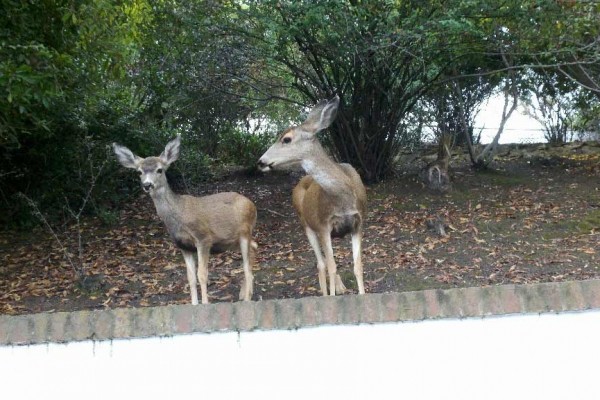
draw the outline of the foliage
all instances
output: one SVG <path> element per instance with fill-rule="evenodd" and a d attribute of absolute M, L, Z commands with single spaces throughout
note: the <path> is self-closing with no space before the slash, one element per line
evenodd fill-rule
<path fill-rule="evenodd" d="M 337 93 L 341 96 L 342 104 L 332 128 L 330 139 L 340 160 L 355 164 L 367 181 L 376 181 L 383 178 L 391 166 L 391 160 L 397 152 L 405 134 L 403 121 L 413 109 L 418 100 L 448 68 L 457 55 L 451 52 L 457 48 L 448 45 L 448 40 L 458 40 L 457 36 L 470 37 L 478 35 L 471 23 L 465 19 L 449 21 L 443 5 L 435 1 L 419 2 L 384 2 L 376 1 L 358 2 L 336 1 L 298 2 L 263 1 L 253 2 L 249 12 L 261 28 L 263 53 L 277 69 L 289 75 L 286 81 L 292 82 L 292 88 L 310 103 Z"/>
<path fill-rule="evenodd" d="M 131 106 L 132 95 L 125 81 L 127 61 L 132 55 L 131 49 L 136 23 L 129 17 L 135 12 L 137 1 L 55 1 L 33 2 L 2 0 L 0 41 L 2 57 L 0 70 L 0 154 L 5 161 L 0 167 L 0 181 L 6 213 L 1 216 L 2 223 L 16 219 L 23 220 L 23 204 L 15 200 L 14 194 L 21 192 L 36 200 L 42 209 L 54 209 L 54 216 L 61 214 L 60 210 L 80 198 L 92 175 L 88 167 L 90 159 L 98 166 L 106 157 L 105 143 L 121 133 Z M 99 185 L 96 190 L 102 192 L 107 189 Z"/>
<path fill-rule="evenodd" d="M 524 99 L 527 106 L 528 114 L 543 125 L 545 139 L 551 144 L 562 144 L 566 143 L 572 139 L 575 110 L 577 105 L 578 93 L 578 88 L 570 81 L 565 81 L 560 75 L 548 73 L 533 75 L 529 87 L 529 91 Z"/>
<path fill-rule="evenodd" d="M 0 0 L 0 158 L 0 201 L 5 211 L 0 217 L 2 223 L 27 223 L 28 208 L 14 196 L 22 192 L 55 220 L 69 219 L 66 208 L 79 204 L 93 175 L 90 165 L 98 166 L 113 156 L 105 150 L 111 142 L 119 141 L 141 155 L 157 154 L 174 134 L 182 134 L 185 152 L 171 173 L 191 184 L 211 176 L 213 168 L 226 164 L 252 165 L 275 134 L 300 119 L 298 105 L 311 105 L 322 98 L 339 94 L 342 102 L 336 122 L 322 137 L 340 161 L 351 162 L 369 183 L 385 178 L 399 149 L 420 143 L 424 127 L 433 123 L 439 130 L 458 132 L 464 121 L 470 127 L 479 103 L 512 73 L 522 94 L 525 83 L 536 74 L 555 74 L 560 96 L 573 100 L 574 123 L 582 130 L 597 130 L 600 69 L 598 3 L 548 0 L 491 2 L 482 0 L 425 1 L 341 0 L 290 1 L 286 0 L 213 1 L 150 0 Z M 137 188 L 137 181 L 110 161 L 97 181 L 86 210 L 113 220 L 111 208 Z"/>
<path fill-rule="evenodd" d="M 600 99 L 591 92 L 589 91 L 580 91 L 579 95 L 576 99 L 577 104 L 575 108 L 575 114 L 572 119 L 572 127 L 577 136 L 581 140 L 600 140 Z"/>

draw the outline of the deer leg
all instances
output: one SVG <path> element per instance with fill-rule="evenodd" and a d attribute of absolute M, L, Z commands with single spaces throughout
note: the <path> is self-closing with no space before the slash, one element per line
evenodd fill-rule
<path fill-rule="evenodd" d="M 336 294 L 343 294 L 345 293 L 347 289 L 344 284 L 339 274 L 336 274 Z"/>
<path fill-rule="evenodd" d="M 332 244 L 330 233 L 330 229 L 325 230 L 327 231 L 322 231 L 320 235 L 321 240 L 321 244 L 323 248 L 325 258 L 325 262 L 328 274 L 329 280 L 329 296 L 335 296 L 336 290 L 336 279 L 337 275 L 333 249 Z"/>
<path fill-rule="evenodd" d="M 196 272 L 196 261 L 194 253 L 183 250 L 181 250 L 186 265 L 188 281 L 190 287 L 191 297 L 191 301 L 193 305 L 197 305 L 198 303 L 197 285 Z"/>
<path fill-rule="evenodd" d="M 253 290 L 253 278 L 251 261 L 252 259 L 250 252 L 255 250 L 250 248 L 251 241 L 247 237 L 240 237 L 240 247 L 245 278 L 241 286 L 240 295 L 240 300 L 250 301 L 252 296 Z"/>
<path fill-rule="evenodd" d="M 354 272 L 356 279 L 358 287 L 359 294 L 363 294 L 365 293 L 363 277 L 362 252 L 362 232 L 360 230 L 352 234 L 351 238 L 352 244 L 352 248 L 354 267 Z"/>
<path fill-rule="evenodd" d="M 198 265 L 198 279 L 200 284 L 201 294 L 201 298 L 202 304 L 208 304 L 207 284 L 208 280 L 208 261 L 210 249 L 210 246 L 207 246 L 201 243 L 197 243 Z"/>
<path fill-rule="evenodd" d="M 321 250 L 318 237 L 315 231 L 307 227 L 306 227 L 305 231 L 309 242 L 315 254 L 317 260 L 317 264 L 319 283 L 323 296 L 326 296 L 328 294 L 325 268 L 325 262 Z"/>

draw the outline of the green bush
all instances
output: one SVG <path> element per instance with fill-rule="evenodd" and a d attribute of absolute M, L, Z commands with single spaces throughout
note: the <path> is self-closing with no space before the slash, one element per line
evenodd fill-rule
<path fill-rule="evenodd" d="M 272 135 L 265 133 L 250 133 L 238 129 L 234 129 L 226 134 L 221 135 L 218 148 L 219 160 L 223 163 L 242 166 L 248 168 L 252 168 L 256 163 L 259 158 L 269 146 L 273 139 Z"/>

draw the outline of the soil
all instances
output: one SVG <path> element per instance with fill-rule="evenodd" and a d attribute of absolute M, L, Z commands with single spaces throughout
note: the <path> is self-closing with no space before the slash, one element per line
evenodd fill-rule
<path fill-rule="evenodd" d="M 419 173 L 432 149 L 399 157 L 396 175 L 379 184 L 367 187 L 369 210 L 364 229 L 363 252 L 365 286 L 367 293 L 589 279 L 600 277 L 600 148 L 596 143 L 579 144 L 555 148 L 539 145 L 502 147 L 490 170 L 472 170 L 465 155 L 454 156 L 451 165 L 452 189 L 446 193 L 431 192 L 421 182 Z M 72 225 L 57 235 L 62 244 L 42 228 L 30 232 L 0 231 L 0 314 L 12 314 L 190 303 L 183 258 L 169 239 L 147 195 L 138 192 L 129 204 L 121 205 L 111 221 L 89 218 L 81 223 L 82 253 L 78 254 L 78 227 Z M 292 298 L 320 295 L 315 258 L 291 205 L 290 193 L 302 175 L 298 173 L 275 173 L 253 176 L 233 173 L 217 182 L 202 185 L 190 191 L 199 195 L 225 191 L 238 191 L 254 201 L 258 209 L 258 221 L 254 236 L 259 245 L 255 274 L 254 300 Z M 209 267 L 209 297 L 211 302 L 237 301 L 242 274 L 240 253 L 227 252 L 211 257 Z M 353 273 L 350 240 L 333 239 L 338 270 L 350 294 L 357 292 Z M 76 271 L 83 271 L 83 278 L 77 278 Z"/>

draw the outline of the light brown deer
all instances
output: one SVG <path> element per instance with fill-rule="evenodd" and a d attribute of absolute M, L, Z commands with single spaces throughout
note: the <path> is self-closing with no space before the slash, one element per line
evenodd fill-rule
<path fill-rule="evenodd" d="M 113 143 L 113 148 L 118 160 L 124 167 L 139 170 L 143 190 L 151 196 L 159 216 L 165 225 L 172 239 L 183 255 L 187 270 L 187 275 L 190 287 L 192 304 L 198 304 L 197 278 L 200 284 L 202 304 L 208 303 L 207 287 L 209 254 L 239 248 L 243 258 L 244 280 L 241 286 L 240 299 L 247 301 L 251 300 L 253 289 L 252 265 L 254 261 L 254 253 L 257 246 L 252 239 L 252 232 L 256 222 L 257 214 L 256 208 L 252 201 L 242 195 L 232 192 L 225 192 L 202 197 L 175 194 L 170 188 L 165 175 L 166 170 L 179 157 L 180 137 L 178 136 L 167 144 L 161 155 L 157 157 L 142 158 L 135 155 L 126 147 Z"/>
<path fill-rule="evenodd" d="M 350 164 L 338 164 L 331 159 L 316 138 L 316 134 L 330 125 L 335 118 L 340 100 L 337 96 L 328 101 L 324 100 L 318 103 L 310 112 L 307 118 L 301 125 L 287 129 L 258 161 L 259 168 L 264 171 L 297 165 L 301 165 L 307 174 L 293 190 L 293 203 L 309 241 L 316 255 L 320 287 L 323 295 L 328 295 L 326 269 L 329 279 L 329 295 L 336 295 L 336 286 L 340 292 L 342 284 L 337 274 L 332 245 L 332 237 L 343 237 L 350 232 L 351 236 L 355 275 L 360 295 L 365 293 L 363 277 L 362 250 L 362 227 L 366 214 L 366 192 L 360 176 Z"/>
<path fill-rule="evenodd" d="M 451 185 L 449 173 L 449 167 L 451 156 L 450 147 L 452 143 L 452 138 L 449 134 L 444 134 L 440 137 L 438 146 L 437 159 L 427 164 L 423 171 L 423 176 L 425 183 L 430 189 L 444 193 L 451 189 Z"/>

